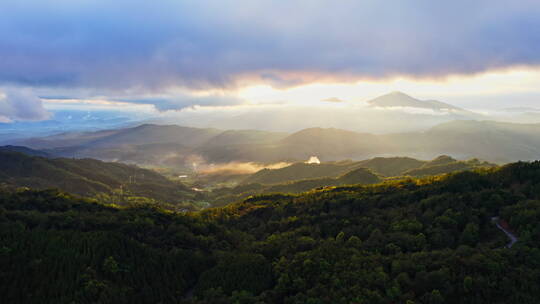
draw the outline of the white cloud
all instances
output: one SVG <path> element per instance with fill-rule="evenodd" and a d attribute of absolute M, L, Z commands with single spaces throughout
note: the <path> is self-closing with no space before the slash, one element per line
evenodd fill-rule
<path fill-rule="evenodd" d="M 0 92 L 0 121 L 6 122 L 17 121 L 36 121 L 49 119 L 52 115 L 43 106 L 42 100 L 27 89 L 6 89 Z"/>

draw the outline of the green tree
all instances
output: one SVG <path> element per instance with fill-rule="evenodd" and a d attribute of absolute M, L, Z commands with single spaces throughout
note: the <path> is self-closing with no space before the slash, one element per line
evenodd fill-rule
<path fill-rule="evenodd" d="M 472 277 L 468 276 L 467 275 L 464 279 L 463 284 L 464 291 L 468 293 L 472 291 L 473 285 L 473 281 Z"/>
<path fill-rule="evenodd" d="M 106 258 L 103 263 L 103 271 L 108 274 L 115 274 L 119 272 L 120 270 L 119 264 L 118 263 L 113 256 L 110 256 Z"/>

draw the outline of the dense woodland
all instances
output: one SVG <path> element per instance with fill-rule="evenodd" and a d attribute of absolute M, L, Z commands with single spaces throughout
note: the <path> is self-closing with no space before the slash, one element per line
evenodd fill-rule
<path fill-rule="evenodd" d="M 160 209 L 154 205 L 134 202 L 120 207 L 77 197 L 55 190 L 38 191 L 5 187 L 0 192 L 0 291 L 3 303 L 411 303 L 537 303 L 540 296 L 540 162 L 511 164 L 501 168 L 451 174 L 447 176 L 387 181 L 379 184 L 327 188 L 296 195 L 277 194 L 256 196 L 226 207 L 185 214 Z M 508 237 L 491 222 L 493 216 L 500 216 L 519 237 L 519 242 L 507 249 Z"/>

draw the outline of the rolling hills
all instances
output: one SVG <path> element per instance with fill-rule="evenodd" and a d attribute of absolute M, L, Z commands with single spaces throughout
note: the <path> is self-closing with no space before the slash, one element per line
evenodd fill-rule
<path fill-rule="evenodd" d="M 408 177 L 422 177 L 446 174 L 454 172 L 493 168 L 497 165 L 473 159 L 466 161 L 459 161 L 444 155 L 429 161 L 422 161 L 410 158 L 400 157 L 383 158 L 379 157 L 362 161 L 323 162 L 319 164 L 295 163 L 286 167 L 275 169 L 264 169 L 242 178 L 233 175 L 233 179 L 241 181 L 237 186 L 220 187 L 210 184 L 212 189 L 208 192 L 209 200 L 216 206 L 223 206 L 233 202 L 240 201 L 254 195 L 273 193 L 279 193 L 296 194 L 319 188 L 358 184 L 371 184 L 378 183 L 386 179 L 391 180 L 400 179 Z"/>
<path fill-rule="evenodd" d="M 511 164 L 497 169 L 456 173 L 445 177 L 391 181 L 375 185 L 337 187 L 296 195 L 276 194 L 256 196 L 224 208 L 211 209 L 195 214 L 174 213 L 151 206 L 111 207 L 56 191 L 12 191 L 0 189 L 0 292 L 7 303 L 192 303 L 394 303 L 535 303 L 539 296 L 539 211 L 540 162 Z M 508 224 L 518 237 L 517 244 L 506 249 L 507 237 L 491 220 L 497 215 Z"/>
<path fill-rule="evenodd" d="M 143 199 L 154 200 L 164 203 L 175 204 L 187 203 L 193 200 L 198 194 L 189 188 L 179 183 L 173 182 L 153 171 L 119 163 L 108 163 L 92 159 L 46 158 L 26 155 L 18 152 L 0 151 L 0 183 L 13 187 L 28 187 L 34 189 L 41 189 L 56 188 L 83 196 L 92 197 L 99 196 L 111 202 L 118 203 L 139 197 Z"/>
<path fill-rule="evenodd" d="M 0 182 L 13 187 L 28 187 L 34 189 L 56 188 L 87 197 L 97 197 L 101 200 L 113 203 L 123 203 L 136 200 L 151 200 L 177 208 L 192 210 L 210 206 L 220 206 L 244 199 L 252 195 L 281 192 L 286 193 L 299 193 L 318 188 L 357 184 L 371 184 L 379 182 L 386 178 L 396 178 L 403 175 L 416 176 L 434 175 L 495 166 L 492 164 L 475 160 L 459 161 L 444 155 L 431 161 L 422 161 L 406 157 L 376 158 L 360 161 L 347 160 L 336 162 L 323 162 L 319 164 L 296 163 L 272 169 L 263 169 L 252 174 L 233 171 L 219 171 L 196 175 L 186 180 L 172 180 L 154 171 L 116 162 L 109 163 L 93 159 L 72 159 L 35 156 L 41 152 L 22 147 L 0 148 Z M 33 155 L 27 155 L 16 151 L 25 151 Z M 157 148 L 152 145 L 147 145 L 148 149 Z"/>
<path fill-rule="evenodd" d="M 422 175 L 421 171 L 415 170 L 427 170 L 433 168 L 441 172 L 428 175 L 433 175 L 447 173 L 464 170 L 470 170 L 481 167 L 491 167 L 495 166 L 494 164 L 473 159 L 465 161 L 460 161 L 446 155 L 442 155 L 430 161 L 424 161 L 406 157 L 380 157 L 359 161 L 348 160 L 336 162 L 323 162 L 320 164 L 296 163 L 290 165 L 282 168 L 272 169 L 264 169 L 248 176 L 243 181 L 243 183 L 277 184 L 296 180 L 332 177 L 336 177 L 359 168 L 366 168 L 383 177 L 409 176 L 417 176 Z"/>
<path fill-rule="evenodd" d="M 263 163 L 303 161 L 314 155 L 324 161 L 337 161 L 345 159 L 361 160 L 381 156 L 387 157 L 394 156 L 429 159 L 445 154 L 458 159 L 476 158 L 492 162 L 501 163 L 522 160 L 535 160 L 540 154 L 540 124 L 522 124 L 487 121 L 459 120 L 438 125 L 423 132 L 387 134 L 375 134 L 361 133 L 331 128 L 308 128 L 291 134 L 251 130 L 223 130 L 190 128 L 171 125 L 142 125 L 138 127 L 81 134 L 70 133 L 42 138 L 24 140 L 13 144 L 28 146 L 33 149 L 44 150 L 51 155 L 82 158 L 88 157 L 109 161 L 117 161 L 157 167 L 174 167 L 178 169 L 189 170 L 199 165 L 223 164 L 230 162 L 252 162 Z"/>

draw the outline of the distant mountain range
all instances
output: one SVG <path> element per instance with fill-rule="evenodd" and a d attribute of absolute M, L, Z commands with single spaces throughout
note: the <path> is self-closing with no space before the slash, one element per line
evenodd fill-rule
<path fill-rule="evenodd" d="M 377 134 L 362 133 L 330 128 L 309 128 L 291 134 L 252 130 L 227 130 L 194 128 L 171 125 L 143 125 L 131 128 L 82 133 L 65 133 L 53 136 L 28 139 L 16 142 L 17 145 L 24 146 L 58 156 L 82 158 L 89 157 L 110 161 L 118 161 L 150 166 L 185 168 L 214 163 L 241 162 L 260 162 L 264 163 L 305 160 L 314 155 L 325 161 L 348 159 L 360 160 L 380 156 L 406 156 L 428 160 L 444 153 L 459 159 L 477 158 L 500 163 L 521 160 L 532 160 L 540 158 L 540 124 L 521 124 L 486 121 L 463 120 L 440 124 L 424 132 Z"/>
<path fill-rule="evenodd" d="M 157 118 L 147 122 L 158 124 L 176 124 L 180 122 L 185 126 L 204 128 L 213 127 L 225 130 L 235 130 L 252 129 L 269 131 L 292 132 L 313 127 L 345 129 L 358 132 L 379 134 L 384 133 L 409 132 L 425 130 L 438 124 L 455 120 L 499 120 L 499 116 L 490 116 L 484 112 L 478 113 L 436 100 L 420 100 L 401 92 L 393 92 L 365 102 L 343 100 L 336 97 L 308 104 L 272 105 L 260 105 L 236 110 L 232 109 L 225 111 L 181 111 L 171 116 Z M 521 117 L 519 113 L 514 113 L 504 118 L 528 119 L 522 122 L 540 122 L 540 118 L 530 118 Z"/>

